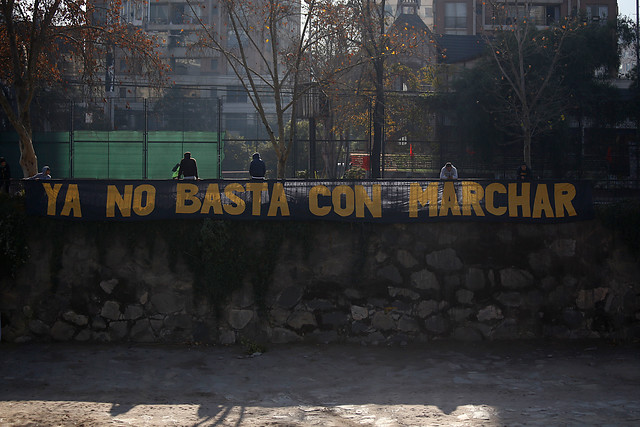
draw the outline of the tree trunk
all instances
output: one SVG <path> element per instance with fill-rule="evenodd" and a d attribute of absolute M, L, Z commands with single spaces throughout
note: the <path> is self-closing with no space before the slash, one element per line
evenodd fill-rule
<path fill-rule="evenodd" d="M 19 143 L 20 151 L 21 155 L 19 163 L 21 167 L 25 178 L 30 177 L 34 175 L 38 172 L 38 166 L 37 157 L 33 146 L 32 137 L 28 134 L 24 132 L 19 133 Z"/>

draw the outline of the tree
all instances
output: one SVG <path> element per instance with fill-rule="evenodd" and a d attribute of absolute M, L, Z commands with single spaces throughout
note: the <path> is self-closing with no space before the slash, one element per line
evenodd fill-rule
<path fill-rule="evenodd" d="M 495 35 L 485 38 L 499 73 L 495 82 L 497 104 L 493 110 L 502 116 L 503 130 L 522 140 L 524 162 L 531 166 L 531 145 L 533 137 L 545 130 L 549 122 L 558 117 L 566 101 L 564 94 L 557 90 L 559 63 L 566 52 L 563 48 L 566 38 L 576 28 L 577 20 L 568 18 L 549 26 L 548 30 L 539 30 L 527 13 L 530 5 L 528 1 L 516 0 L 507 4 L 492 4 L 497 16 Z"/>
<path fill-rule="evenodd" d="M 135 59 L 149 80 L 157 83 L 161 81 L 165 67 L 156 53 L 154 40 L 141 31 L 121 22 L 119 18 L 120 1 L 58 0 L 36 0 L 30 1 L 0 0 L 0 104 L 18 135 L 21 156 L 20 163 L 24 177 L 32 176 L 38 171 L 37 156 L 33 145 L 30 107 L 37 91 L 62 81 L 65 71 L 65 60 L 77 67 L 83 80 L 93 87 L 101 80 L 98 74 L 100 70 L 108 72 L 105 62 L 115 49 L 122 49 L 130 60 Z"/>
<path fill-rule="evenodd" d="M 226 26 L 220 29 L 199 20 L 203 32 L 197 47 L 201 49 L 213 49 L 223 55 L 259 116 L 277 157 L 277 178 L 285 178 L 286 165 L 294 138 L 294 126 L 286 127 L 287 122 L 296 115 L 297 103 L 308 90 L 309 69 L 309 53 L 312 46 L 327 35 L 324 29 L 311 27 L 312 18 L 321 10 L 324 0 L 309 0 L 301 7 L 301 2 L 294 0 L 263 0 L 244 2 L 232 0 L 220 0 L 226 19 Z M 269 120 L 269 108 L 275 109 L 275 124 Z M 192 9 L 198 7 L 195 3 L 188 2 Z"/>

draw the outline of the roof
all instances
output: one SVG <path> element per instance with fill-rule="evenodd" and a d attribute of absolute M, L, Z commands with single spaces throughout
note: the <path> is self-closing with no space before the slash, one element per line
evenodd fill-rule
<path fill-rule="evenodd" d="M 479 57 L 484 53 L 485 46 L 485 42 L 482 36 L 476 35 L 457 35 L 439 34 L 434 36 L 438 48 L 442 55 L 441 63 L 452 64 L 470 61 Z"/>

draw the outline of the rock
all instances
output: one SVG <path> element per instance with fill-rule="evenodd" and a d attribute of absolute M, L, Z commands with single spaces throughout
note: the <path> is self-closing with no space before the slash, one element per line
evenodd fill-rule
<path fill-rule="evenodd" d="M 354 321 L 355 320 L 362 320 L 367 318 L 368 316 L 368 308 L 359 306 L 353 305 L 351 307 L 351 315 Z"/>
<path fill-rule="evenodd" d="M 70 323 L 71 323 L 78 326 L 84 326 L 88 324 L 88 318 L 87 316 L 78 314 L 73 311 L 68 311 L 63 314 L 63 319 Z"/>
<path fill-rule="evenodd" d="M 408 251 L 406 250 L 400 249 L 397 253 L 397 257 L 398 261 L 402 267 L 406 269 L 410 269 L 416 266 L 418 263 L 414 256 Z"/>
<path fill-rule="evenodd" d="M 336 329 L 345 326 L 348 322 L 348 315 L 344 313 L 340 312 L 330 312 L 328 313 L 322 313 L 320 318 L 320 322 L 324 329 Z"/>
<path fill-rule="evenodd" d="M 444 334 L 448 329 L 448 322 L 443 316 L 439 315 L 435 315 L 430 317 L 425 320 L 425 326 L 426 330 L 435 334 L 440 335 Z"/>
<path fill-rule="evenodd" d="M 242 330 L 253 318 L 254 314 L 252 310 L 237 310 L 233 309 L 229 311 L 228 321 L 231 327 L 235 330 Z"/>
<path fill-rule="evenodd" d="M 503 287 L 509 289 L 520 289 L 528 287 L 533 285 L 533 276 L 528 271 L 514 268 L 507 268 L 499 271 L 500 281 Z"/>
<path fill-rule="evenodd" d="M 518 292 L 501 292 L 495 296 L 495 299 L 503 305 L 509 307 L 519 307 L 522 303 L 522 294 Z"/>
<path fill-rule="evenodd" d="M 172 293 L 161 293 L 152 295 L 151 299 L 151 303 L 159 313 L 165 314 L 169 314 L 177 312 L 183 310 L 184 306 L 182 298 Z"/>
<path fill-rule="evenodd" d="M 399 319 L 397 328 L 401 331 L 414 333 L 420 331 L 420 326 L 416 320 L 409 316 L 403 316 Z"/>
<path fill-rule="evenodd" d="M 469 308 L 455 307 L 451 307 L 447 312 L 449 318 L 458 323 L 462 322 L 468 319 L 473 313 L 473 309 Z"/>
<path fill-rule="evenodd" d="M 500 320 L 504 318 L 504 317 L 500 308 L 493 305 L 490 305 L 478 311 L 477 317 L 478 321 L 483 322 L 495 320 Z"/>
<path fill-rule="evenodd" d="M 479 291 L 485 288 L 486 281 L 483 270 L 478 268 L 469 268 L 464 280 L 464 286 L 468 289 L 472 291 Z"/>
<path fill-rule="evenodd" d="M 601 287 L 601 288 L 582 290 L 578 291 L 576 302 L 577 307 L 582 310 L 589 310 L 594 308 L 596 302 L 603 301 L 606 297 L 610 289 Z"/>
<path fill-rule="evenodd" d="M 287 310 L 279 307 L 276 307 L 271 310 L 270 311 L 270 317 L 273 325 L 280 326 L 284 325 L 288 318 L 290 314 L 291 313 Z"/>
<path fill-rule="evenodd" d="M 288 343 L 301 342 L 302 338 L 294 332 L 284 328 L 280 328 L 278 327 L 273 329 L 271 337 L 271 341 L 276 344 L 284 344 Z"/>
<path fill-rule="evenodd" d="M 75 340 L 80 342 L 84 342 L 88 341 L 92 338 L 93 332 L 89 329 L 83 329 L 76 335 Z"/>
<path fill-rule="evenodd" d="M 141 306 L 135 305 L 130 305 L 125 308 L 124 317 L 124 319 L 131 320 L 136 320 L 142 317 L 144 313 L 143 309 Z"/>
<path fill-rule="evenodd" d="M 395 329 L 395 322 L 390 314 L 386 314 L 383 312 L 376 312 L 372 319 L 372 327 L 377 330 L 384 331 L 389 331 Z"/>
<path fill-rule="evenodd" d="M 398 269 L 393 265 L 388 265 L 378 270 L 378 277 L 385 279 L 390 282 L 394 284 L 401 284 L 403 280 L 401 275 Z"/>
<path fill-rule="evenodd" d="M 297 330 L 299 330 L 306 326 L 316 327 L 317 323 L 315 317 L 312 312 L 304 311 L 294 311 L 289 317 L 287 321 L 288 325 Z"/>
<path fill-rule="evenodd" d="M 118 320 L 121 316 L 119 303 L 115 301 L 106 301 L 101 311 L 101 316 L 107 319 L 112 320 Z"/>
<path fill-rule="evenodd" d="M 451 248 L 447 248 L 439 251 L 435 251 L 430 253 L 426 255 L 426 261 L 427 265 L 437 270 L 450 271 L 455 271 L 459 270 L 463 267 L 463 263 L 458 257 L 455 250 Z"/>
<path fill-rule="evenodd" d="M 228 345 L 235 344 L 236 340 L 236 336 L 234 331 L 226 329 L 221 329 L 219 332 L 219 343 L 222 345 Z"/>
<path fill-rule="evenodd" d="M 37 335 L 49 335 L 50 331 L 50 327 L 40 320 L 39 319 L 36 319 L 29 321 L 29 330 L 33 333 Z"/>
<path fill-rule="evenodd" d="M 427 290 L 437 290 L 441 287 L 435 274 L 427 269 L 424 269 L 417 272 L 412 273 L 410 278 L 412 286 L 418 289 Z"/>
<path fill-rule="evenodd" d="M 148 319 L 142 319 L 135 322 L 131 329 L 130 333 L 130 337 L 132 341 L 137 342 L 155 342 L 156 338 L 151 326 L 151 321 Z"/>
<path fill-rule="evenodd" d="M 421 301 L 418 305 L 415 310 L 416 315 L 423 319 L 434 313 L 438 311 L 439 305 L 437 301 L 433 300 L 428 300 L 426 301 Z"/>
<path fill-rule="evenodd" d="M 65 322 L 61 321 L 56 321 L 51 330 L 51 336 L 53 340 L 58 341 L 68 341 L 74 336 L 75 332 L 75 327 Z"/>
<path fill-rule="evenodd" d="M 557 256 L 562 257 L 572 257 L 575 255 L 576 241 L 575 239 L 558 239 L 551 243 L 550 248 Z"/>
<path fill-rule="evenodd" d="M 106 294 L 111 294 L 114 289 L 118 284 L 119 283 L 118 279 L 113 278 L 115 279 L 105 280 L 107 281 L 101 281 L 99 285 L 103 290 Z"/>
<path fill-rule="evenodd" d="M 176 330 L 174 329 L 185 330 L 191 330 L 193 326 L 193 322 L 191 316 L 185 313 L 181 313 L 177 314 L 168 315 L 164 321 L 164 326 L 169 329 Z"/>
<path fill-rule="evenodd" d="M 301 299 L 303 294 L 303 288 L 300 286 L 292 286 L 283 290 L 280 294 L 277 300 L 277 305 L 283 308 L 291 309 L 297 305 Z"/>
<path fill-rule="evenodd" d="M 114 321 L 109 323 L 108 331 L 111 341 L 120 341 L 124 339 L 127 335 L 128 331 L 128 321 Z"/>
<path fill-rule="evenodd" d="M 390 296 L 394 298 L 400 297 L 404 297 L 408 298 L 412 300 L 417 300 L 421 297 L 420 296 L 419 294 L 413 291 L 408 289 L 392 287 L 388 287 L 388 291 Z"/>
<path fill-rule="evenodd" d="M 474 293 L 472 291 L 465 289 L 461 289 L 457 291 L 456 292 L 456 297 L 457 301 L 461 304 L 467 305 L 472 303 L 474 297 Z"/>

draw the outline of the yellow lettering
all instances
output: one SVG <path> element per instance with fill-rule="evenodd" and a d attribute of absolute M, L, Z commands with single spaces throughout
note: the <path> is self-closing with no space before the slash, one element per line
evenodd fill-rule
<path fill-rule="evenodd" d="M 48 200 L 47 215 L 56 215 L 56 205 L 57 197 L 62 186 L 62 184 L 53 184 L 43 183 L 43 187 L 45 190 Z"/>
<path fill-rule="evenodd" d="M 246 207 L 245 203 L 235 192 L 241 193 L 245 191 L 242 185 L 238 183 L 230 183 L 225 188 L 225 196 L 230 200 L 231 204 L 223 204 L 224 211 L 231 215 L 239 215 L 243 213 Z"/>
<path fill-rule="evenodd" d="M 438 183 L 428 185 L 426 189 L 423 190 L 419 183 L 412 183 L 410 186 L 409 215 L 412 219 L 418 216 L 418 204 L 425 206 L 429 205 L 429 216 L 433 216 L 437 215 L 437 189 Z"/>
<path fill-rule="evenodd" d="M 178 183 L 176 193 L 176 213 L 192 214 L 198 211 L 201 206 L 201 201 L 197 198 L 198 188 L 197 184 L 185 183 Z"/>
<path fill-rule="evenodd" d="M 318 185 L 311 188 L 309 192 L 309 209 L 311 213 L 317 216 L 324 216 L 328 214 L 331 210 L 330 206 L 319 207 L 319 196 L 329 196 L 332 194 L 327 187 L 322 185 Z"/>
<path fill-rule="evenodd" d="M 262 192 L 268 191 L 268 186 L 266 182 L 261 183 L 257 182 L 251 182 L 246 184 L 246 189 L 252 193 L 252 215 L 257 216 L 261 215 L 261 200 Z"/>
<path fill-rule="evenodd" d="M 508 195 L 509 217 L 518 217 L 518 206 L 522 206 L 522 217 L 531 217 L 530 198 L 530 183 L 508 183 Z M 522 194 L 518 195 L 518 188 L 521 184 Z"/>
<path fill-rule="evenodd" d="M 115 217 L 115 206 L 117 206 L 120 212 L 123 217 L 129 217 L 131 214 L 131 208 L 133 192 L 133 185 L 124 185 L 124 194 L 122 196 L 115 185 L 108 185 L 107 190 L 106 215 L 108 217 Z"/>
<path fill-rule="evenodd" d="M 550 218 L 554 217 L 554 213 L 550 201 L 546 184 L 538 184 L 536 190 L 533 206 L 532 218 L 541 218 L 543 210 L 546 217 Z"/>
<path fill-rule="evenodd" d="M 345 217 L 351 215 L 354 211 L 354 200 L 355 198 L 353 189 L 350 186 L 340 185 L 335 187 L 332 193 L 332 201 L 334 210 L 339 216 Z M 346 196 L 345 197 L 345 205 L 343 209 L 342 205 L 342 195 Z"/>
<path fill-rule="evenodd" d="M 142 184 L 144 185 L 137 186 L 134 192 L 133 199 L 133 209 L 136 214 L 140 216 L 145 216 L 149 214 L 154 211 L 155 205 L 155 199 L 156 191 L 155 187 L 149 184 Z M 146 194 L 145 200 L 146 204 L 142 207 L 142 202 L 143 194 Z"/>
<path fill-rule="evenodd" d="M 439 216 L 447 216 L 450 210 L 455 217 L 461 215 L 460 208 L 457 202 L 456 190 L 453 181 L 445 181 L 443 187 L 442 204 L 440 209 Z"/>
<path fill-rule="evenodd" d="M 487 211 L 493 215 L 500 216 L 505 214 L 508 209 L 505 207 L 495 207 L 494 202 L 494 194 L 497 193 L 505 194 L 507 192 L 505 186 L 499 183 L 492 183 L 487 186 L 485 190 L 485 206 Z"/>
<path fill-rule="evenodd" d="M 484 197 L 484 189 L 479 183 L 466 181 L 462 183 L 462 194 L 463 198 L 462 211 L 465 216 L 471 215 L 472 207 L 476 216 L 484 216 L 485 214 L 480 204 L 480 200 Z"/>
<path fill-rule="evenodd" d="M 66 194 L 65 198 L 65 202 L 62 210 L 61 215 L 65 216 L 69 216 L 69 215 L 73 209 L 73 216 L 78 218 L 82 216 L 81 211 L 80 201 L 78 188 L 77 184 L 69 184 Z"/>
<path fill-rule="evenodd" d="M 289 208 L 283 184 L 281 183 L 275 183 L 273 187 L 268 214 L 268 216 L 276 216 L 279 209 L 282 216 L 289 216 L 290 214 Z"/>
<path fill-rule="evenodd" d="M 576 195 L 576 190 L 574 185 L 567 183 L 559 183 L 554 185 L 554 195 L 556 210 L 556 217 L 564 217 L 565 208 L 569 216 L 573 216 L 577 215 L 574 206 L 572 205 L 572 201 Z"/>
<path fill-rule="evenodd" d="M 215 214 L 221 214 L 223 213 L 220 194 L 219 187 L 217 183 L 213 183 L 208 185 L 205 196 L 202 202 L 201 214 L 208 214 L 212 207 Z"/>
<path fill-rule="evenodd" d="M 356 212 L 356 217 L 360 218 L 364 218 L 364 210 L 365 205 L 374 218 L 381 218 L 382 214 L 381 188 L 381 184 L 376 184 L 371 187 L 372 196 L 370 199 L 365 188 L 361 185 L 356 185 L 355 188 Z"/>

